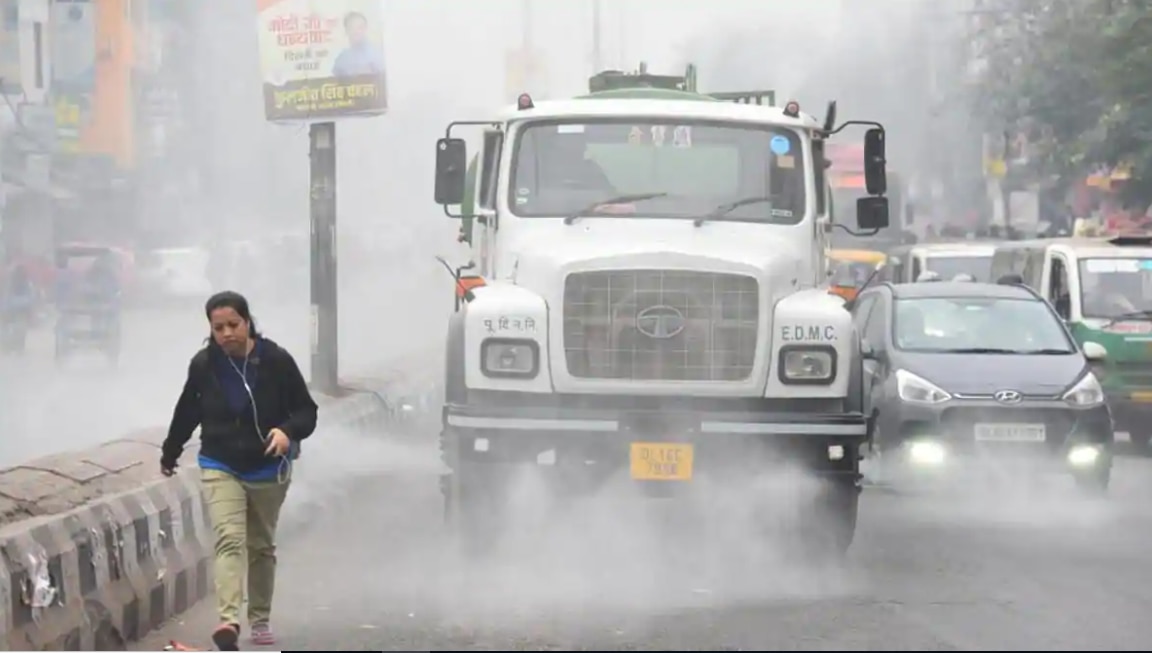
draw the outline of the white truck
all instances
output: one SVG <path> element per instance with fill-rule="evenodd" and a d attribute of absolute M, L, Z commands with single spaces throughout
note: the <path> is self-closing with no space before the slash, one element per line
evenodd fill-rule
<path fill-rule="evenodd" d="M 790 464 L 821 480 L 820 490 L 805 500 L 793 533 L 806 551 L 843 555 L 854 537 L 860 484 L 859 449 L 870 438 L 871 422 L 861 376 L 865 352 L 841 299 L 824 290 L 826 241 L 830 225 L 823 148 L 825 141 L 849 124 L 871 125 L 865 136 L 869 194 L 858 201 L 857 227 L 873 233 L 887 225 L 883 126 L 852 121 L 836 129 L 834 102 L 823 125 L 789 101 L 783 108 L 763 102 L 764 93 L 701 94 L 657 76 L 614 74 L 615 86 L 579 98 L 536 103 L 528 96 L 486 120 L 452 123 L 437 144 L 435 199 L 452 218 L 471 218 L 473 261 L 455 271 L 459 305 L 448 327 L 441 450 L 450 473 L 442 479 L 446 514 L 465 544 L 489 545 L 507 522 L 503 492 L 520 467 L 548 459 L 553 489 L 575 495 L 622 479 L 657 494 L 692 492 L 705 485 L 749 479 Z M 467 142 L 452 134 L 463 127 L 483 132 L 471 175 Z M 468 216 L 449 208 L 468 204 Z"/>

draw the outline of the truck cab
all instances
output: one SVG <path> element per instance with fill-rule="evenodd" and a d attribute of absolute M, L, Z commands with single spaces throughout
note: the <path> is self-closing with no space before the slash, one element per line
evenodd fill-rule
<path fill-rule="evenodd" d="M 1025 283 L 1044 296 L 1068 325 L 1074 338 L 1081 344 L 1098 343 L 1104 353 L 1093 364 L 1113 413 L 1117 430 L 1128 431 L 1132 444 L 1146 450 L 1152 438 L 1152 233 L 1076 238 L 1042 239 L 1001 243 L 993 258 L 993 274 L 998 278 L 1011 274 L 1020 275 Z"/>
<path fill-rule="evenodd" d="M 435 199 L 450 217 L 472 219 L 470 282 L 454 274 L 462 300 L 447 329 L 446 396 L 441 443 L 449 473 L 443 481 L 446 512 L 466 542 L 490 543 L 501 522 L 499 492 L 517 468 L 549 457 L 565 494 L 600 487 L 621 474 L 648 493 L 689 493 L 706 484 L 760 476 L 788 462 L 820 481 L 802 532 L 803 549 L 843 553 L 853 539 L 860 480 L 858 451 L 871 432 L 861 380 L 864 353 L 849 312 L 825 287 L 827 233 L 840 226 L 829 222 L 822 146 L 836 134 L 834 103 L 822 124 L 793 102 L 775 107 L 772 92 L 697 93 L 693 68 L 680 78 L 610 72 L 592 78 L 588 96 L 540 103 L 528 96 L 484 119 L 453 123 L 438 142 Z M 857 202 L 857 228 L 875 231 L 887 225 L 883 126 L 866 122 L 865 149 L 870 193 Z M 472 175 L 468 175 L 469 143 L 453 134 L 466 128 L 478 132 Z"/>

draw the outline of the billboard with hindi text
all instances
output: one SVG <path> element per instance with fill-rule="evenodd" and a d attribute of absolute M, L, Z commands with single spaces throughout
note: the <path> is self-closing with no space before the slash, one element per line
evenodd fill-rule
<path fill-rule="evenodd" d="M 341 117 L 382 114 L 387 110 L 387 91 L 383 42 L 383 2 L 379 0 L 257 0 L 259 39 L 266 119 L 273 121 L 329 120 Z"/>

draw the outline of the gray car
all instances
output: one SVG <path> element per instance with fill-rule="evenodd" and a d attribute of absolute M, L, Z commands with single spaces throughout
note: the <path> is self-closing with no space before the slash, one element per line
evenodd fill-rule
<path fill-rule="evenodd" d="M 866 386 L 870 388 L 870 408 L 876 422 L 870 450 L 883 463 L 924 468 L 958 467 L 953 463 L 978 458 L 1033 463 L 1067 469 L 1084 489 L 1102 493 L 1109 483 L 1114 441 L 1112 416 L 1092 367 L 1105 353 L 1094 346 L 1082 352 L 1050 305 L 1027 286 L 961 282 L 922 282 L 907 284 L 883 284 L 866 289 L 849 306 L 864 342 Z"/>

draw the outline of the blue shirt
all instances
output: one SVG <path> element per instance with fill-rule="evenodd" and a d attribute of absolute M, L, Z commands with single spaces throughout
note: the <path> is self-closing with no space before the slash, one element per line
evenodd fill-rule
<path fill-rule="evenodd" d="M 380 75 L 384 73 L 384 62 L 382 54 L 379 49 L 369 42 L 362 42 L 346 49 L 339 54 L 333 66 L 332 74 L 338 77 L 360 75 Z"/>
<path fill-rule="evenodd" d="M 253 400 L 249 393 L 254 392 L 257 380 L 256 375 L 256 366 L 250 364 L 246 365 L 244 357 L 220 356 L 213 359 L 214 373 L 219 381 L 229 405 L 239 415 L 244 415 L 250 408 Z M 201 469 L 210 469 L 224 472 L 234 476 L 242 481 L 249 482 L 271 481 L 277 479 L 280 467 L 284 462 L 278 457 L 270 459 L 267 465 L 247 473 L 239 473 L 221 462 L 201 454 L 197 457 Z M 262 342 L 258 337 L 250 357 L 258 357 L 262 347 Z"/>

